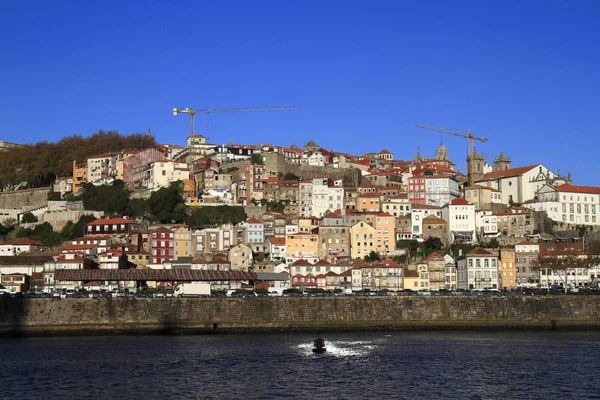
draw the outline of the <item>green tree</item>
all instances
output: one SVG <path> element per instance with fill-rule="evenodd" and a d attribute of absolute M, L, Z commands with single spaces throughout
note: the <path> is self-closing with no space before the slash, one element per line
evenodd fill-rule
<path fill-rule="evenodd" d="M 261 153 L 253 153 L 251 157 L 251 162 L 254 166 L 254 164 L 263 165 L 264 163 Z"/>
<path fill-rule="evenodd" d="M 38 222 L 38 218 L 35 216 L 30 212 L 27 212 L 22 215 L 21 220 L 22 223 L 31 223 Z"/>
<path fill-rule="evenodd" d="M 372 251 L 369 253 L 369 257 L 370 261 L 381 261 L 380 254 L 374 251 Z"/>
<path fill-rule="evenodd" d="M 185 217 L 185 204 L 182 195 L 182 183 L 179 181 L 171 183 L 168 188 L 162 188 L 157 191 L 152 193 L 151 197 L 147 201 L 148 209 L 155 219 L 161 223 L 169 223 L 173 222 L 178 223 L 183 222 Z"/>
<path fill-rule="evenodd" d="M 440 250 L 443 248 L 443 244 L 440 238 L 431 236 L 426 239 L 424 243 L 424 247 L 427 252 L 431 252 Z"/>
<path fill-rule="evenodd" d="M 297 175 L 296 175 L 293 173 L 288 172 L 288 173 L 285 174 L 283 178 L 285 180 L 295 180 L 299 181 L 300 179 L 301 178 Z"/>
<path fill-rule="evenodd" d="M 130 193 L 122 180 L 115 180 L 112 185 L 104 185 L 98 186 L 88 183 L 83 186 L 83 192 L 81 196 L 85 209 L 99 211 L 103 211 L 110 216 L 123 216 L 131 214 L 131 208 Z"/>

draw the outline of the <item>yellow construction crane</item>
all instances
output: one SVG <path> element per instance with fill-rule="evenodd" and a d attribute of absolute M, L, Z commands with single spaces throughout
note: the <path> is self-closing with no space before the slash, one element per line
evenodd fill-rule
<path fill-rule="evenodd" d="M 245 112 L 268 111 L 283 111 L 302 110 L 298 107 L 259 107 L 257 108 L 239 108 L 217 109 L 203 109 L 181 108 L 173 108 L 173 115 L 176 116 L 180 113 L 186 113 L 190 115 L 190 137 L 194 136 L 194 120 L 195 114 L 226 113 L 224 112 Z"/>
<path fill-rule="evenodd" d="M 453 135 L 458 136 L 469 139 L 468 171 L 468 183 L 471 188 L 474 184 L 474 168 L 473 164 L 474 148 L 474 140 L 478 140 L 482 142 L 487 142 L 487 138 L 478 137 L 473 135 L 473 134 L 470 130 L 466 133 L 457 132 L 431 126 L 424 125 L 418 124 L 414 124 L 415 127 L 426 129 Z"/>

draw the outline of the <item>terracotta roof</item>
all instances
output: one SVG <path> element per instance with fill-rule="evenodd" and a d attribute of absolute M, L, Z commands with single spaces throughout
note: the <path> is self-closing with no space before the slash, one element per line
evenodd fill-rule
<path fill-rule="evenodd" d="M 515 168 L 505 170 L 497 171 L 490 172 L 485 174 L 482 178 L 477 181 L 478 182 L 496 179 L 506 178 L 518 176 L 530 171 L 542 164 L 533 165 Z"/>
<path fill-rule="evenodd" d="M 113 219 L 101 219 L 93 221 L 87 224 L 88 225 L 105 225 L 124 224 L 135 224 L 137 223 L 133 220 L 122 218 L 115 218 Z"/>
<path fill-rule="evenodd" d="M 453 199 L 450 203 L 450 205 L 471 205 L 473 204 L 466 200 L 461 198 L 456 198 L 458 199 Z"/>
<path fill-rule="evenodd" d="M 582 186 L 578 186 L 569 184 L 565 184 L 557 187 L 555 188 L 559 191 L 564 192 L 568 192 L 588 194 L 600 194 L 600 187 Z"/>
<path fill-rule="evenodd" d="M 204 264 L 208 263 L 208 261 L 202 258 L 197 258 L 192 260 L 192 264 Z"/>
<path fill-rule="evenodd" d="M 377 192 L 374 193 L 362 193 L 358 194 L 358 197 L 361 198 L 365 197 L 368 198 L 378 198 L 382 196 Z"/>
<path fill-rule="evenodd" d="M 377 216 L 382 217 L 391 217 L 393 218 L 394 216 L 386 212 L 382 212 L 378 214 L 377 215 Z"/>
<path fill-rule="evenodd" d="M 421 204 L 416 203 L 412 203 L 411 206 L 412 209 L 441 209 L 441 207 L 433 205 Z"/>
<path fill-rule="evenodd" d="M 107 153 L 103 153 L 93 156 L 87 158 L 89 159 L 104 158 L 108 158 L 113 157 L 122 153 L 118 152 L 105 152 Z"/>
<path fill-rule="evenodd" d="M 433 253 L 432 253 L 427 257 L 426 258 L 427 260 L 438 259 L 443 259 L 443 258 L 439 253 L 435 252 Z"/>
<path fill-rule="evenodd" d="M 69 245 L 65 245 L 63 249 L 64 250 L 70 250 L 68 251 L 77 250 L 85 250 L 95 248 L 97 247 L 97 244 L 80 244 L 82 245 L 74 244 L 76 245 L 71 244 Z"/>
<path fill-rule="evenodd" d="M 417 270 L 404 269 L 404 277 L 407 278 L 418 278 L 419 276 L 419 274 Z"/>
<path fill-rule="evenodd" d="M 17 238 L 9 240 L 5 242 L 0 243 L 0 245 L 31 245 L 42 246 L 46 246 L 45 244 L 39 241 L 38 241 L 22 237 L 24 238 Z"/>
<path fill-rule="evenodd" d="M 227 281 L 231 280 L 235 281 L 256 280 L 258 275 L 252 272 L 232 271 L 187 270 L 151 269 L 130 269 L 126 270 L 102 269 L 83 269 L 79 270 L 71 269 L 64 269 L 55 271 L 55 280 L 58 281 L 131 281 L 175 281 L 179 282 L 194 281 Z"/>
<path fill-rule="evenodd" d="M 446 222 L 444 219 L 434 216 L 431 215 L 424 218 L 423 221 L 424 224 L 447 224 L 447 220 Z"/>
<path fill-rule="evenodd" d="M 516 244 L 517 245 L 536 245 L 538 244 L 533 242 L 527 241 L 523 241 Z"/>
<path fill-rule="evenodd" d="M 276 245 L 281 245 L 285 244 L 285 238 L 275 237 L 271 237 L 267 240 L 269 240 L 271 244 Z"/>
<path fill-rule="evenodd" d="M 252 217 L 248 219 L 247 222 L 251 224 L 262 224 L 262 220 L 261 222 L 259 219 Z"/>
<path fill-rule="evenodd" d="M 478 248 L 474 249 L 467 254 L 467 256 L 471 256 L 482 255 L 493 256 L 493 254 L 486 250 L 482 248 Z"/>
<path fill-rule="evenodd" d="M 323 259 L 319 259 L 314 265 L 315 266 L 331 266 L 332 264 Z"/>
<path fill-rule="evenodd" d="M 290 266 L 311 266 L 314 264 L 312 264 L 306 260 L 302 259 L 299 259 L 292 263 Z M 1 260 L 1 256 L 0 258 Z"/>
<path fill-rule="evenodd" d="M 489 190 L 493 192 L 501 192 L 501 191 L 491 187 L 482 185 L 475 185 L 471 187 L 467 187 L 466 190 L 476 189 L 480 189 Z"/>

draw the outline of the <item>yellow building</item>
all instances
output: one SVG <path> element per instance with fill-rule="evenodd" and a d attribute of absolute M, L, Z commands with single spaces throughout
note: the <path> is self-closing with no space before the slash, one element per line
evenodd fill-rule
<path fill-rule="evenodd" d="M 427 263 L 420 263 L 416 265 L 415 269 L 404 269 L 404 277 L 403 281 L 405 290 L 419 291 L 422 290 L 430 290 L 430 286 L 428 268 Z"/>
<path fill-rule="evenodd" d="M 73 178 L 72 189 L 73 193 L 77 193 L 81 191 L 82 187 L 87 181 L 87 163 L 79 163 L 79 164 L 74 161 L 73 164 Z"/>
<path fill-rule="evenodd" d="M 124 160 L 136 154 L 137 153 L 131 152 L 122 152 L 122 157 L 119 158 L 117 162 L 117 175 L 116 179 L 120 180 L 124 180 Z"/>
<path fill-rule="evenodd" d="M 302 233 L 312 233 L 316 227 L 317 229 L 319 225 L 319 220 L 318 218 L 313 216 L 313 217 L 298 218 L 298 231 Z"/>
<path fill-rule="evenodd" d="M 287 234 L 285 240 L 286 252 L 286 258 L 288 265 L 299 260 L 305 260 L 315 264 L 318 260 L 318 233 L 313 233 L 297 232 L 299 233 Z"/>
<path fill-rule="evenodd" d="M 190 229 L 188 225 L 182 224 L 179 224 L 172 226 L 171 230 L 172 230 L 174 238 L 173 247 L 174 253 L 174 259 L 177 259 L 181 257 L 186 257 L 195 256 L 192 253 L 191 246 L 192 234 Z"/>
<path fill-rule="evenodd" d="M 500 266 L 501 288 L 512 288 L 516 287 L 516 254 L 514 248 L 502 248 L 500 251 Z"/>
<path fill-rule="evenodd" d="M 379 213 L 381 208 L 381 197 L 379 193 L 362 193 L 358 195 L 356 202 L 356 209 L 364 213 Z"/>
<path fill-rule="evenodd" d="M 395 231 L 396 221 L 395 217 L 388 213 L 384 212 L 376 215 L 374 219 L 374 227 L 376 230 L 376 250 L 380 255 L 388 254 L 395 251 L 396 249 Z"/>
<path fill-rule="evenodd" d="M 377 249 L 377 232 L 375 228 L 365 221 L 359 221 L 350 228 L 351 252 L 351 257 L 354 259 L 361 259 L 372 251 L 378 252 Z"/>

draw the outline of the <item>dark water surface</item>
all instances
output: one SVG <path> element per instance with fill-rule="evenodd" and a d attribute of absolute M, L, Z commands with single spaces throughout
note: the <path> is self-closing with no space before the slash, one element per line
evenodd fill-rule
<path fill-rule="evenodd" d="M 597 377 L 600 372 L 600 332 L 434 332 L 325 334 L 327 353 L 319 355 L 312 354 L 312 336 L 303 334 L 183 336 L 131 336 L 0 340 L 0 398 L 157 399 L 255 399 L 295 398 L 306 399 L 535 399 L 600 399 L 600 387 Z"/>

